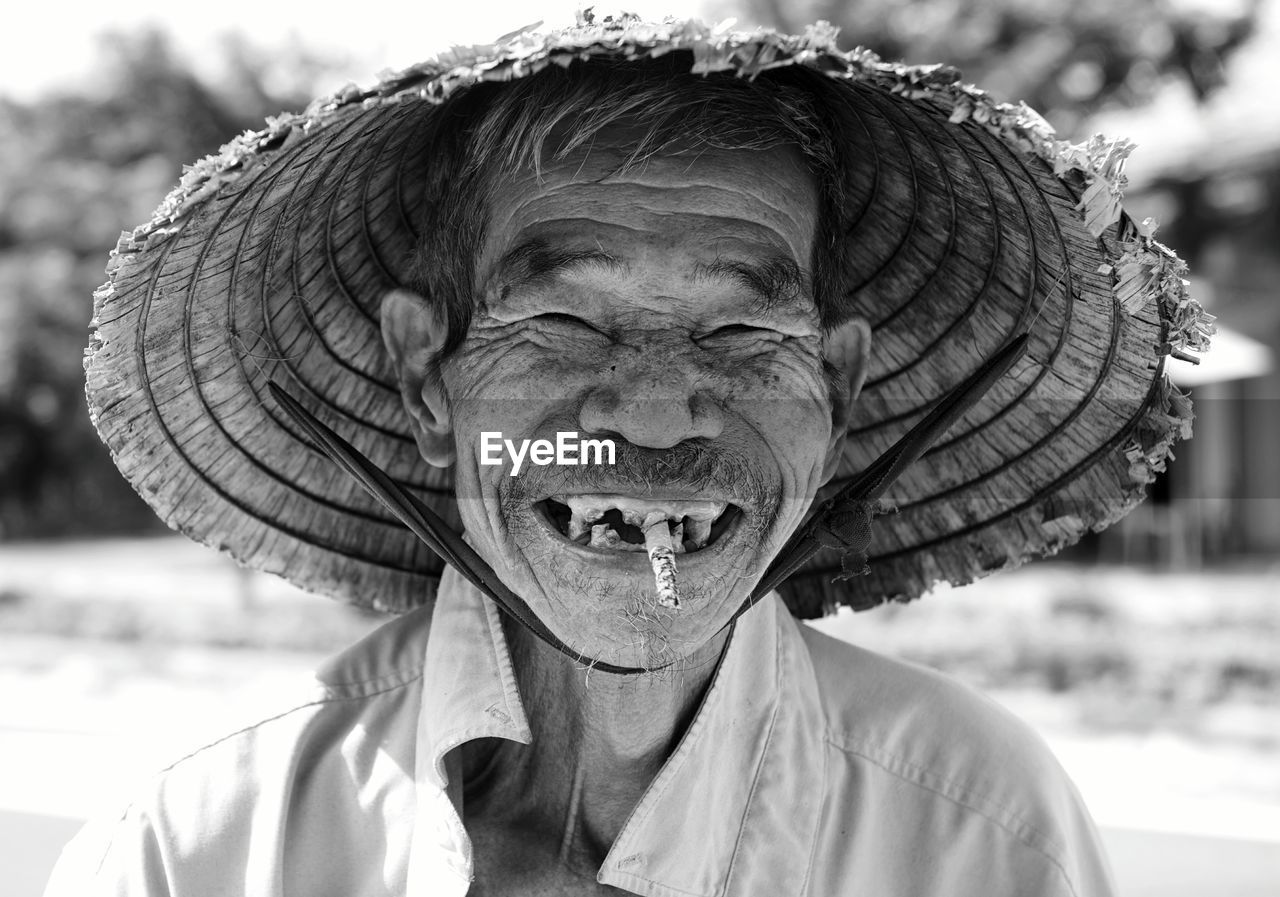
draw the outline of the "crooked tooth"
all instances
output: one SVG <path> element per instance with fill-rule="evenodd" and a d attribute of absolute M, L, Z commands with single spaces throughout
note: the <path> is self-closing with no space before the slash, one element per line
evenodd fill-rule
<path fill-rule="evenodd" d="M 607 524 L 596 524 L 591 526 L 590 531 L 589 547 L 616 551 L 642 553 L 646 551 L 645 545 L 629 543 Z M 579 539 L 580 545 L 583 540 Z"/>
<path fill-rule="evenodd" d="M 648 514 L 633 506 L 627 507 L 619 508 L 623 521 L 628 524 L 643 529 L 647 518 Z"/>
<path fill-rule="evenodd" d="M 690 517 L 687 529 L 685 531 L 685 538 L 693 542 L 697 551 L 705 546 L 709 538 L 711 525 L 713 518 L 701 519 Z"/>
<path fill-rule="evenodd" d="M 676 554 L 685 553 L 685 548 L 683 542 L 683 522 L 678 520 L 670 529 L 673 547 Z"/>
<path fill-rule="evenodd" d="M 586 521 L 585 517 L 574 510 L 572 514 L 569 526 L 568 535 L 570 539 L 576 539 L 584 534 L 590 529 L 595 529 Z"/>
<path fill-rule="evenodd" d="M 620 536 L 611 527 L 606 524 L 596 524 L 591 527 L 592 536 L 589 545 L 595 548 L 606 548 L 610 549 L 614 548 L 622 541 Z"/>

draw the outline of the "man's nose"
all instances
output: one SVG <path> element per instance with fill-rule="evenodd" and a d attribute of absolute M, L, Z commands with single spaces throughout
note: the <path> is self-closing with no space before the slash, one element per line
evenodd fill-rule
<path fill-rule="evenodd" d="M 664 370 L 627 370 L 621 367 L 611 372 L 610 378 L 591 391 L 580 412 L 580 424 L 585 432 L 591 434 L 615 434 L 637 446 L 659 449 L 670 448 L 687 439 L 696 438 L 714 439 L 721 434 L 725 423 L 723 409 L 714 398 L 698 388 L 698 377 L 676 365 Z"/>

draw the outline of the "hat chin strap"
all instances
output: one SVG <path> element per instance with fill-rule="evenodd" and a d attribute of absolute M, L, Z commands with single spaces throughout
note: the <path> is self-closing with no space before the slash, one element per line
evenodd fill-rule
<path fill-rule="evenodd" d="M 1012 338 L 965 381 L 943 397 L 915 427 L 831 498 L 821 504 L 776 555 L 767 572 L 726 625 L 731 627 L 737 618 L 792 575 L 823 547 L 838 550 L 844 558 L 844 573 L 837 579 L 847 579 L 865 572 L 866 552 L 871 540 L 871 520 L 880 510 L 879 499 L 904 471 L 936 442 L 1027 351 L 1028 335 L 1024 333 Z M 652 672 L 663 667 L 624 667 L 587 657 L 559 640 L 541 621 L 522 598 L 506 587 L 487 563 L 429 507 L 390 478 L 373 463 L 314 416 L 273 380 L 266 385 L 276 402 L 334 463 L 343 469 L 446 562 L 454 566 L 466 579 L 496 602 L 499 608 L 545 643 L 579 663 L 607 673 L 630 674 Z M 858 569 L 850 570 L 848 559 L 851 553 Z"/>

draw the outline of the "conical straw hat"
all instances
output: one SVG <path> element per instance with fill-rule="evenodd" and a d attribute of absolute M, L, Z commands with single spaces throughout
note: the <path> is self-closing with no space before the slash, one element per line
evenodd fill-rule
<path fill-rule="evenodd" d="M 998 104 L 945 68 L 886 64 L 867 51 L 839 52 L 829 28 L 817 27 L 802 36 L 722 32 L 695 22 L 643 23 L 628 16 L 457 51 L 395 74 L 368 90 L 350 88 L 238 138 L 189 169 L 149 222 L 122 236 L 96 300 L 95 333 L 86 362 L 90 413 L 122 472 L 169 525 L 258 569 L 356 604 L 399 611 L 432 601 L 442 562 L 302 437 L 265 389 L 273 377 L 374 462 L 459 527 L 450 472 L 428 467 L 418 453 L 379 333 L 378 302 L 388 288 L 406 282 L 426 196 L 420 150 L 440 121 L 441 104 L 478 84 L 523 78 L 550 66 L 666 57 L 695 73 L 767 78 L 775 70 L 801 67 L 830 78 L 842 99 L 834 121 L 860 165 L 852 172 L 844 250 L 852 271 L 847 300 L 874 325 L 874 355 L 837 483 L 871 462 L 1012 334 L 1030 329 L 1030 353 L 892 488 L 896 513 L 878 518 L 866 577 L 836 582 L 840 558 L 823 554 L 784 587 L 784 598 L 799 617 L 917 596 L 938 581 L 961 584 L 1058 549 L 1114 521 L 1140 500 L 1176 438 L 1189 435 L 1190 404 L 1164 377 L 1167 355 L 1206 349 L 1212 321 L 1187 295 L 1184 264 L 1122 213 L 1119 198 L 1127 143 L 1064 144 L 1028 107 Z"/>

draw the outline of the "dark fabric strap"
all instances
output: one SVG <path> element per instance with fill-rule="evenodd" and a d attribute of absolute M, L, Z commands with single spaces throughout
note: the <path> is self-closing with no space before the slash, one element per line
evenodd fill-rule
<path fill-rule="evenodd" d="M 803 566 L 818 551 L 825 548 L 840 550 L 844 558 L 841 580 L 864 573 L 871 536 L 871 520 L 882 509 L 878 500 L 899 475 L 916 460 L 1026 352 L 1026 334 L 1011 340 L 966 381 L 944 397 L 921 422 L 837 494 L 821 504 L 781 550 L 759 584 L 726 625 L 731 627 L 738 617 Z M 535 615 L 524 600 L 504 585 L 490 566 L 428 506 L 389 477 L 361 453 L 326 426 L 274 381 L 267 384 L 274 400 L 328 458 L 354 479 L 447 563 L 451 564 L 505 613 L 545 643 L 579 663 L 607 673 L 632 674 L 656 671 L 662 668 L 624 667 L 584 656 L 558 639 Z"/>

